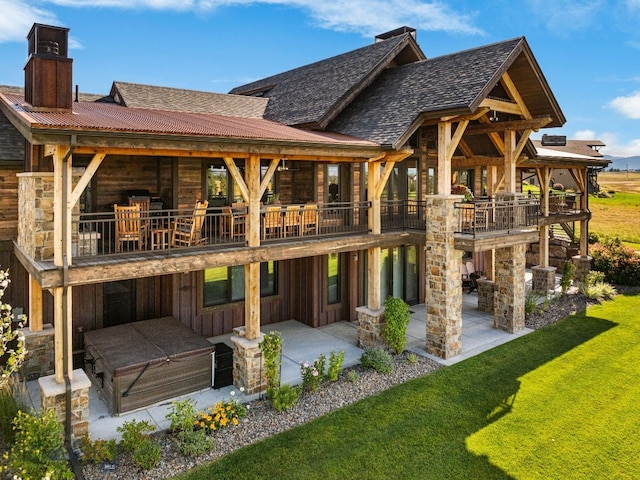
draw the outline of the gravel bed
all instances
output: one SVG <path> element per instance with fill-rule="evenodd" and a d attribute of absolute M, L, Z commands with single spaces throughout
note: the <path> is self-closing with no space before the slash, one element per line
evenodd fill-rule
<path fill-rule="evenodd" d="M 162 456 L 158 466 L 145 472 L 139 472 L 131 460 L 130 455 L 119 451 L 116 460 L 116 470 L 106 471 L 102 465 L 83 465 L 84 478 L 88 480 L 97 479 L 165 479 L 222 456 L 242 447 L 310 421 L 359 400 L 438 369 L 441 365 L 427 358 L 418 356 L 416 363 L 408 363 L 406 353 L 394 358 L 394 369 L 392 373 L 385 375 L 357 366 L 344 371 L 336 382 L 324 382 L 316 392 L 304 392 L 294 407 L 282 413 L 275 411 L 267 400 L 256 400 L 248 404 L 247 417 L 237 426 L 232 426 L 214 433 L 215 445 L 214 450 L 196 458 L 185 457 L 179 454 L 176 440 L 167 431 L 153 434 L 154 438 L 159 441 L 162 447 Z M 346 379 L 347 370 L 358 370 L 360 379 L 353 383 Z"/>

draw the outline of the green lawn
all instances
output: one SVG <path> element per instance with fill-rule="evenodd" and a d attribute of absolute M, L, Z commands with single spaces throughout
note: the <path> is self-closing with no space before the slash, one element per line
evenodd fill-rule
<path fill-rule="evenodd" d="M 388 479 L 631 479 L 640 477 L 640 365 L 640 295 L 619 295 L 616 299 L 470 359 L 364 400 L 305 425 L 240 450 L 213 463 L 177 477 L 181 479 Z"/>
<path fill-rule="evenodd" d="M 598 198 L 591 196 L 589 199 L 589 206 L 592 213 L 592 219 L 589 224 L 590 231 L 594 233 L 607 235 L 620 238 L 624 243 L 633 248 L 640 250 L 640 229 L 638 226 L 640 223 L 640 193 L 617 192 L 610 198 Z"/>

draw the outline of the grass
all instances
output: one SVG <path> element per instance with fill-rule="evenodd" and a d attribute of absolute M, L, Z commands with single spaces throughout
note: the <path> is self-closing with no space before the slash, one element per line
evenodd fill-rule
<path fill-rule="evenodd" d="M 611 198 L 598 198 L 591 196 L 589 200 L 589 206 L 593 215 L 590 224 L 590 231 L 599 235 L 606 235 L 620 238 L 625 245 L 640 251 L 640 231 L 637 227 L 640 223 L 640 172 L 605 172 L 599 174 L 598 179 L 602 191 L 613 192 Z"/>
<path fill-rule="evenodd" d="M 338 479 L 349 478 L 370 479 L 387 478 L 426 479 L 600 479 L 605 478 L 630 479 L 640 477 L 640 433 L 636 425 L 640 414 L 640 385 L 637 360 L 640 355 L 640 295 L 620 295 L 613 300 L 477 356 L 371 397 L 312 422 L 242 449 L 219 460 L 177 477 L 181 479 Z"/>

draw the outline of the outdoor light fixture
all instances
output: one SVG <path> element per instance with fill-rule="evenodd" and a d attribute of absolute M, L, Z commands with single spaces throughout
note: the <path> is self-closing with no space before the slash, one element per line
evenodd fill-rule
<path fill-rule="evenodd" d="M 494 110 L 492 114 L 489 119 L 492 122 L 497 122 L 499 120 L 497 114 L 498 113 Z"/>

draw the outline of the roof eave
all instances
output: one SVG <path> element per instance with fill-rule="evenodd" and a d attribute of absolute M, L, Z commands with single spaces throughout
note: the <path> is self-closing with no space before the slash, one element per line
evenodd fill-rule
<path fill-rule="evenodd" d="M 112 148 L 116 149 L 139 150 L 153 156 L 155 151 L 166 150 L 192 152 L 196 158 L 200 152 L 203 156 L 213 153 L 238 152 L 255 153 L 268 155 L 304 153 L 306 155 L 314 155 L 314 151 L 320 156 L 327 156 L 328 152 L 337 157 L 361 158 L 366 159 L 380 154 L 381 146 L 372 142 L 370 145 L 351 143 L 314 142 L 306 141 L 262 139 L 237 137 L 220 137 L 197 135 L 183 135 L 96 130 L 87 130 L 56 128 L 40 128 L 36 126 L 31 128 L 31 139 L 33 144 L 67 144 L 72 135 L 76 137 L 75 143 L 77 147 L 104 149 Z"/>

